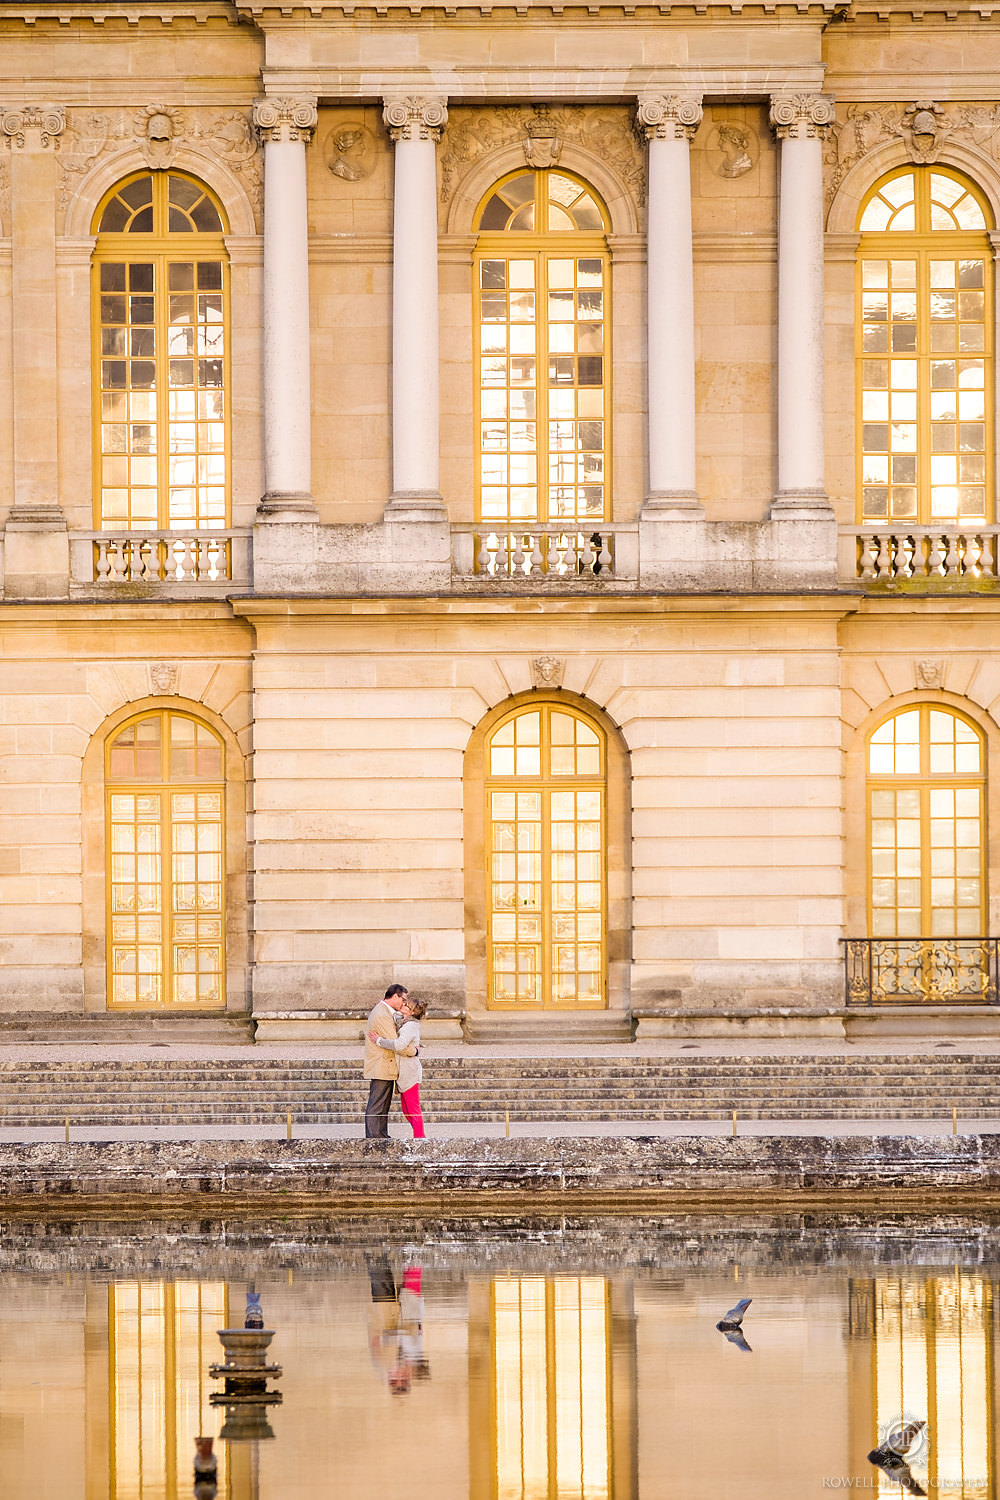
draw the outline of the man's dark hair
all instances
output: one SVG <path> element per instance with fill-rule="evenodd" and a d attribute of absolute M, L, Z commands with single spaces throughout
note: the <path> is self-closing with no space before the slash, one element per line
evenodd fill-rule
<path fill-rule="evenodd" d="M 386 991 L 384 998 L 387 999 L 397 996 L 406 996 L 408 992 L 407 988 L 401 984 L 397 983 L 389 986 Z"/>

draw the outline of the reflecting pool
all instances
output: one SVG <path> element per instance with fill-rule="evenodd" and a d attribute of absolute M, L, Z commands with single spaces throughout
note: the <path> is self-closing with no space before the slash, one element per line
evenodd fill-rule
<path fill-rule="evenodd" d="M 856 1489 L 878 1497 L 925 1493 L 953 1500 L 993 1500 L 996 1494 L 997 1325 L 1000 1219 L 809 1214 L 730 1218 L 679 1214 L 628 1219 L 331 1221 L 298 1219 L 278 1224 L 6 1221 L 0 1225 L 0 1496 L 52 1500 L 365 1500 L 377 1494 L 420 1500 L 682 1500 L 701 1496 L 783 1500 Z M 262 1323 L 228 1344 L 249 1361 L 249 1376 L 234 1375 L 218 1331 Z M 747 1298 L 742 1326 L 716 1327 Z"/>

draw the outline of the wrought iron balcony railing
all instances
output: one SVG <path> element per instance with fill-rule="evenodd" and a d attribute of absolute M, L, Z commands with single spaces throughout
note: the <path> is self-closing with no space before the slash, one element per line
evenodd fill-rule
<path fill-rule="evenodd" d="M 1000 1001 L 1000 939 L 993 937 L 941 937 L 933 938 L 844 938 L 845 992 L 847 1006 L 902 1005 L 997 1005 Z"/>

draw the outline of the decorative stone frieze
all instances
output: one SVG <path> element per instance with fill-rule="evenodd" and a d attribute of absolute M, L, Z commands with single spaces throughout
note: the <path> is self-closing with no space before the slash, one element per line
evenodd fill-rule
<path fill-rule="evenodd" d="M 238 110 L 217 111 L 185 107 L 184 111 L 157 102 L 137 110 L 113 110 L 109 111 L 69 110 L 58 156 L 60 175 L 58 207 L 62 216 L 80 182 L 100 160 L 128 147 L 137 148 L 152 171 L 172 165 L 184 148 L 194 149 L 214 157 L 240 179 L 259 222 L 263 206 L 262 154 L 249 112 Z"/>
<path fill-rule="evenodd" d="M 532 659 L 530 664 L 532 685 L 534 689 L 557 689 L 562 687 L 566 664 L 565 660 L 549 655 L 543 655 Z"/>
<path fill-rule="evenodd" d="M 639 130 L 646 140 L 693 140 L 703 116 L 701 94 L 642 95 L 638 102 L 636 117 Z"/>
<path fill-rule="evenodd" d="M 11 149 L 23 150 L 32 140 L 36 140 L 41 149 L 59 149 L 59 139 L 65 129 L 65 109 L 61 106 L 27 106 L 22 108 L 4 110 L 0 116 L 0 131 Z"/>
<path fill-rule="evenodd" d="M 532 108 L 507 108 L 465 107 L 452 110 L 440 157 L 440 195 L 443 202 L 449 202 L 462 179 L 488 154 L 520 142 L 529 165 L 538 167 L 565 159 L 567 150 L 576 144 L 597 155 L 617 177 L 638 207 L 646 201 L 645 152 L 634 131 L 629 113 L 624 107 L 539 106 Z M 548 152 L 552 162 L 543 163 L 542 155 Z"/>
<path fill-rule="evenodd" d="M 931 164 L 939 159 L 945 145 L 957 145 L 980 152 L 994 162 L 1000 159 L 1000 105 L 992 103 L 968 103 L 945 107 L 931 100 L 919 100 L 909 104 L 851 105 L 835 121 L 827 137 L 824 155 L 826 198 L 830 201 L 849 172 L 870 153 L 892 142 L 901 142 L 910 160 L 917 164 Z"/>
<path fill-rule="evenodd" d="M 438 142 L 448 119 L 447 99 L 443 96 L 411 96 L 385 99 L 383 106 L 383 121 L 390 138 L 395 142 L 418 139 Z"/>
<path fill-rule="evenodd" d="M 312 96 L 269 97 L 256 101 L 253 108 L 253 123 L 262 141 L 280 143 L 310 140 L 318 122 L 317 100 Z"/>
<path fill-rule="evenodd" d="M 835 121 L 835 106 L 832 97 L 820 94 L 796 94 L 792 95 L 773 95 L 771 101 L 770 122 L 779 140 L 822 137 Z"/>

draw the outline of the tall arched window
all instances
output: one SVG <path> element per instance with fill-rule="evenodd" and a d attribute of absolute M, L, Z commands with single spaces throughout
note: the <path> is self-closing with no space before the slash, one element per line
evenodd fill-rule
<path fill-rule="evenodd" d="M 947 708 L 923 704 L 894 713 L 870 735 L 868 747 L 868 793 L 870 832 L 870 934 L 876 938 L 949 938 L 982 936 L 986 933 L 985 880 L 985 748 L 979 730 L 968 720 Z"/>
<path fill-rule="evenodd" d="M 523 1008 L 600 1007 L 606 1005 L 606 748 L 603 734 L 578 712 L 548 702 L 514 711 L 495 728 L 487 741 L 487 800 L 489 1005 Z"/>
<path fill-rule="evenodd" d="M 992 227 L 984 201 L 968 182 L 937 167 L 907 167 L 882 179 L 867 197 L 859 222 L 857 353 L 860 413 L 859 490 L 862 521 L 877 523 L 948 524 L 991 523 L 994 513 L 992 474 L 993 254 L 987 231 Z"/>
<path fill-rule="evenodd" d="M 119 183 L 103 201 L 94 220 L 97 237 L 93 274 L 95 450 L 95 505 L 98 529 L 219 529 L 227 525 L 229 478 L 228 431 L 227 268 L 222 211 L 202 184 L 171 172 L 144 172 Z"/>
<path fill-rule="evenodd" d="M 108 1004 L 114 1008 L 157 1009 L 161 1008 L 212 1009 L 224 1007 L 224 747 L 218 735 L 204 724 L 184 714 L 158 709 L 130 721 L 106 744 L 106 791 L 108 934 Z"/>
<path fill-rule="evenodd" d="M 609 404 L 608 322 L 609 270 L 605 213 L 592 191 L 567 173 L 549 169 L 519 172 L 494 187 L 479 213 L 475 267 L 480 340 L 477 361 L 477 414 L 479 430 L 478 502 L 480 519 L 516 522 L 596 521 L 609 518 L 608 472 Z"/>

